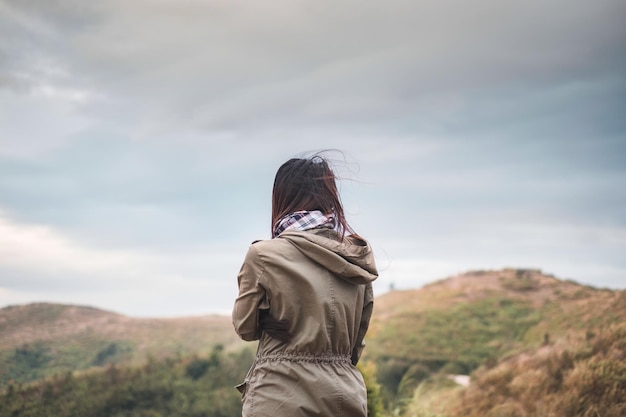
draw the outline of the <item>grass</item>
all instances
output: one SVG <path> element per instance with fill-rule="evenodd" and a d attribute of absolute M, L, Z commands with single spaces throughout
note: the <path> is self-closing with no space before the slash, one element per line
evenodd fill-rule
<path fill-rule="evenodd" d="M 438 310 L 409 315 L 401 315 L 388 320 L 385 327 L 378 332 L 375 338 L 369 340 L 368 354 L 383 360 L 390 358 L 402 358 L 412 362 L 426 364 L 434 371 L 439 370 L 437 365 L 452 362 L 458 364 L 460 373 L 471 371 L 490 357 L 499 355 L 514 347 L 516 343 L 521 341 L 528 329 L 540 321 L 540 317 L 527 302 L 509 299 L 488 298 L 474 302 L 458 304 L 447 310 Z"/>
<path fill-rule="evenodd" d="M 430 378 L 438 374 L 468 374 L 479 368 L 494 369 L 511 357 L 561 341 L 572 344 L 587 342 L 600 330 L 625 321 L 626 315 L 626 292 L 597 289 L 572 282 L 559 280 L 536 270 L 508 270 L 461 274 L 429 285 L 417 290 L 391 292 L 376 299 L 374 317 L 367 339 L 366 359 L 376 363 L 378 374 L 387 408 L 403 411 L 414 391 Z M 504 407 L 492 412 L 497 414 L 516 413 Z M 505 373 L 498 376 L 500 383 L 508 382 Z"/>
<path fill-rule="evenodd" d="M 626 415 L 626 360 L 626 324 L 611 325 L 594 339 L 573 343 L 564 339 L 554 345 L 541 347 L 512 357 L 490 369 L 482 368 L 474 374 L 472 383 L 466 390 L 461 392 L 447 409 L 446 415 L 471 417 L 500 415 L 513 417 L 517 416 L 540 415 L 559 417 L 579 416 L 584 417 L 600 416 L 605 417 L 616 417 Z"/>

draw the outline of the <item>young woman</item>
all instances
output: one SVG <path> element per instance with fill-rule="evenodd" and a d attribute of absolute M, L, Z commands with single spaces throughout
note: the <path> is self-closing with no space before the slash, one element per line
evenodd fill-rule
<path fill-rule="evenodd" d="M 232 314 L 234 328 L 241 338 L 248 341 L 259 340 L 256 358 L 244 382 L 237 387 L 243 395 L 243 417 L 269 417 L 343 416 L 350 417 L 367 417 L 366 388 L 361 375 L 355 366 L 360 357 L 373 306 L 372 282 L 378 277 L 372 251 L 368 243 L 353 232 L 346 219 L 336 184 L 335 176 L 326 159 L 318 155 L 309 158 L 291 159 L 280 167 L 275 178 L 272 197 L 272 239 L 254 242 L 249 249 L 238 277 L 239 292 Z"/>

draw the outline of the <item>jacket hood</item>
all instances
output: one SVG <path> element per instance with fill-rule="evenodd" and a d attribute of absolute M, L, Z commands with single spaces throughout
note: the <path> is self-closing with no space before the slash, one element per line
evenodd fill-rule
<path fill-rule="evenodd" d="M 286 239 L 309 258 L 327 268 L 334 274 L 349 282 L 362 285 L 370 283 L 378 277 L 378 272 L 374 260 L 374 256 L 369 243 L 362 239 L 354 236 L 346 236 L 342 242 L 338 233 L 331 229 L 318 228 L 306 231 L 288 230 L 280 234 L 276 239 Z"/>

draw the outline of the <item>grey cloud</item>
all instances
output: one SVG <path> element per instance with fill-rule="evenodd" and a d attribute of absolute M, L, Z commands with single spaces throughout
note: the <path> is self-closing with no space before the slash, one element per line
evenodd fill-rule
<path fill-rule="evenodd" d="M 622 1 L 604 0 L 595 3 L 554 1 L 518 4 L 484 1 L 478 4 L 454 1 L 425 3 L 395 2 L 382 4 L 351 2 L 336 4 L 273 1 L 262 6 L 241 2 L 105 2 L 94 11 L 75 4 L 65 8 L 54 5 L 24 10 L 17 1 L 12 7 L 52 26 L 59 42 L 33 41 L 35 52 L 52 58 L 72 74 L 72 81 L 81 88 L 93 89 L 112 102 L 86 104 L 85 111 L 117 117 L 114 106 L 125 102 L 133 106 L 134 119 L 146 123 L 237 131 L 248 126 L 265 127 L 276 125 L 310 126 L 323 121 L 334 123 L 387 123 L 415 117 L 414 111 L 444 95 L 456 94 L 470 101 L 475 94 L 494 97 L 519 89 L 533 90 L 589 78 L 615 76 L 626 68 L 621 54 L 626 36 L 621 24 L 626 13 Z M 11 58 L 21 58 L 19 49 L 11 50 Z M 65 24 L 79 20 L 85 16 L 83 24 Z"/>

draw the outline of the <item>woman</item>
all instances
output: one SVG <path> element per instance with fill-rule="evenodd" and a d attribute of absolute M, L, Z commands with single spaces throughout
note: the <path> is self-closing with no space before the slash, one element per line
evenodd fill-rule
<path fill-rule="evenodd" d="M 249 249 L 238 277 L 239 293 L 233 309 L 233 324 L 240 337 L 246 341 L 259 340 L 256 358 L 244 382 L 237 387 L 243 395 L 243 416 L 267 417 L 332 416 L 363 417 L 367 415 L 366 388 L 361 375 L 355 366 L 360 357 L 373 306 L 372 282 L 378 277 L 374 257 L 368 243 L 355 234 L 347 222 L 336 185 L 335 176 L 326 159 L 318 155 L 308 158 L 289 160 L 279 168 L 275 178 L 272 197 L 272 239 L 254 242 Z"/>

